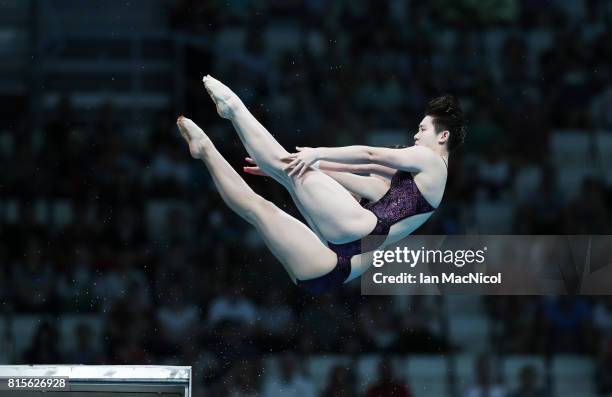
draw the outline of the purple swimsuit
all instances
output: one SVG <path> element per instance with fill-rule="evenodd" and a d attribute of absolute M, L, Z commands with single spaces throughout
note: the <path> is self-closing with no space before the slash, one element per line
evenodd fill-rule
<path fill-rule="evenodd" d="M 338 261 L 336 267 L 329 273 L 313 279 L 305 280 L 298 280 L 297 284 L 309 292 L 316 294 L 324 292 L 332 287 L 342 284 L 350 275 L 351 267 L 350 261 L 352 256 L 371 251 L 381 246 L 387 236 L 392 225 L 410 216 L 430 212 L 435 210 L 425 199 L 418 188 L 411 173 L 399 170 L 393 175 L 389 189 L 382 198 L 374 202 L 368 202 L 364 199 L 359 203 L 366 209 L 374 213 L 377 218 L 377 223 L 373 231 L 365 238 L 342 244 L 335 244 L 328 242 L 328 247 L 338 255 Z"/>

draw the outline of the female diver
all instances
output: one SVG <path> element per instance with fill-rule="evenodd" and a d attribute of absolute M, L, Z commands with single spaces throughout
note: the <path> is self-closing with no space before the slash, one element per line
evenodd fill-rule
<path fill-rule="evenodd" d="M 191 155 L 205 163 L 222 198 L 231 209 L 256 228 L 270 250 L 283 265 L 294 283 L 313 293 L 320 293 L 360 276 L 372 264 L 367 253 L 406 237 L 427 220 L 440 203 L 446 183 L 449 152 L 462 143 L 465 135 L 463 114 L 458 101 L 450 96 L 443 96 L 430 101 L 417 131 L 414 146 L 400 149 L 362 146 L 301 148 L 295 153 L 288 153 L 248 110 L 235 93 L 214 78 L 206 76 L 203 80 L 206 89 L 215 103 L 220 116 L 230 120 L 250 156 L 251 167 L 244 167 L 247 173 L 271 176 L 287 189 L 310 228 L 253 191 L 217 150 L 209 138 L 193 121 L 181 116 L 177 121 L 180 132 L 188 143 Z M 370 176 L 354 175 L 367 172 Z M 353 194 L 362 198 L 358 203 Z"/>

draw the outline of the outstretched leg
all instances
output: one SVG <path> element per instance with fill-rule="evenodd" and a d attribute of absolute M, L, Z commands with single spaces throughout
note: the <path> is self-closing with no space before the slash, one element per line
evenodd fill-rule
<path fill-rule="evenodd" d="M 283 264 L 293 281 L 310 279 L 326 274 L 335 267 L 337 259 L 335 253 L 325 246 L 308 227 L 278 208 L 277 206 L 255 193 L 221 155 L 201 129 L 189 119 L 180 116 L 177 122 L 180 132 L 189 144 L 189 148 L 193 157 L 200 159 L 205 163 L 218 190 L 224 201 L 231 209 L 257 229 L 268 247 L 278 260 Z"/>
<path fill-rule="evenodd" d="M 315 230 L 326 240 L 335 243 L 343 243 L 359 239 L 371 232 L 376 224 L 376 217 L 358 204 L 347 190 L 326 174 L 314 169 L 307 170 L 301 177 L 294 176 L 290 177 L 284 169 L 286 165 L 281 159 L 289 154 L 249 111 L 236 94 L 223 84 L 209 75 L 203 79 L 206 88 L 217 107 L 217 111 L 221 117 L 231 120 L 235 129 L 249 154 L 263 171 L 287 188 L 302 213 Z"/>
<path fill-rule="evenodd" d="M 224 118 L 230 119 L 249 155 L 253 156 L 266 172 L 278 182 L 282 184 L 290 194 L 296 206 L 310 227 L 317 235 L 321 241 L 326 240 L 318 226 L 301 202 L 295 191 L 291 180 L 282 169 L 285 164 L 279 160 L 289 154 L 266 129 L 247 109 L 238 96 L 233 93 L 229 88 L 210 76 L 205 76 L 203 81 L 208 92 L 215 101 L 219 115 Z"/>
<path fill-rule="evenodd" d="M 222 83 L 210 76 L 203 77 L 204 86 L 216 105 L 218 114 L 223 118 L 230 119 L 248 153 L 266 173 L 278 181 L 282 183 L 288 179 L 286 173 L 282 170 L 286 164 L 280 160 L 289 154 L 267 130 L 248 110 L 237 95 L 230 89 Z"/>

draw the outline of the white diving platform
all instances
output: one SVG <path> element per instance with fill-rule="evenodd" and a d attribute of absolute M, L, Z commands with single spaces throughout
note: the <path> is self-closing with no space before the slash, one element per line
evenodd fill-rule
<path fill-rule="evenodd" d="M 0 397 L 140 397 L 191 397 L 191 377 L 192 371 L 190 366 L 165 366 L 79 365 L 0 365 Z M 58 383 L 59 379 L 64 379 L 66 386 L 62 388 Z M 9 379 L 13 385 L 8 386 Z"/>

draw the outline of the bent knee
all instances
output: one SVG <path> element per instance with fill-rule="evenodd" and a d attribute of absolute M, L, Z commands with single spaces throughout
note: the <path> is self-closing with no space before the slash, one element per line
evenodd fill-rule
<path fill-rule="evenodd" d="M 338 258 L 335 253 L 330 250 L 325 249 L 307 258 L 301 258 L 301 263 L 295 263 L 293 267 L 293 273 L 297 280 L 302 281 L 306 281 L 318 278 L 327 275 L 335 269 L 338 263 Z"/>
<path fill-rule="evenodd" d="M 264 161 L 258 162 L 258 165 L 266 172 L 271 175 L 279 177 L 285 177 L 288 175 L 284 168 L 288 165 L 281 159 L 285 157 L 282 157 L 274 155 L 269 155 Z"/>

